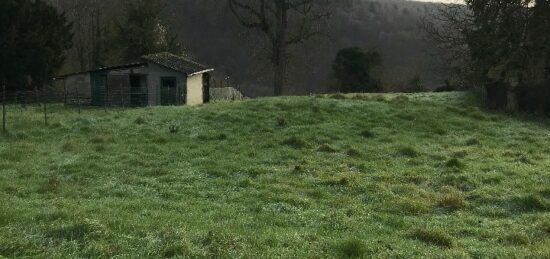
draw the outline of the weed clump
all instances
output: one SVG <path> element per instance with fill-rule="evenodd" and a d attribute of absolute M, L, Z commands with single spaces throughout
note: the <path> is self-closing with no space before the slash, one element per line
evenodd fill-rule
<path fill-rule="evenodd" d="M 529 236 L 524 233 L 519 232 L 515 232 L 508 235 L 503 239 L 505 240 L 501 240 L 510 245 L 514 245 L 519 246 L 526 245 L 530 244 L 530 240 Z"/>
<path fill-rule="evenodd" d="M 347 155 L 350 157 L 357 157 L 361 156 L 361 153 L 357 150 L 353 148 L 349 148 L 346 152 L 346 156 Z"/>
<path fill-rule="evenodd" d="M 277 126 L 282 127 L 288 126 L 286 125 L 288 124 L 286 119 L 283 117 L 278 117 L 277 120 Z"/>
<path fill-rule="evenodd" d="M 409 100 L 410 100 L 408 96 L 403 95 L 400 95 L 396 96 L 396 97 L 392 99 L 392 102 L 396 103 L 400 103 L 401 104 L 409 102 Z"/>
<path fill-rule="evenodd" d="M 77 145 L 73 142 L 72 141 L 68 141 L 64 143 L 61 148 L 63 152 L 73 152 L 77 150 L 78 149 Z"/>
<path fill-rule="evenodd" d="M 295 149 L 301 149 L 307 147 L 307 142 L 296 136 L 293 136 L 287 139 L 282 142 L 283 145 L 289 146 Z"/>
<path fill-rule="evenodd" d="M 346 99 L 346 96 L 342 94 L 334 94 L 329 97 L 332 99 L 340 99 L 338 100 Z"/>
<path fill-rule="evenodd" d="M 437 205 L 441 208 L 446 210 L 453 211 L 459 210 L 464 208 L 468 205 L 467 204 L 462 194 L 458 191 L 453 188 L 444 188 L 443 191 L 444 192 L 442 196 L 439 200 Z"/>
<path fill-rule="evenodd" d="M 445 163 L 445 165 L 446 167 L 456 169 L 460 169 L 464 167 L 464 164 L 457 158 L 453 158 L 449 160 Z"/>
<path fill-rule="evenodd" d="M 550 237 L 550 220 L 548 220 L 544 221 L 541 225 L 541 228 L 543 231 L 544 232 Z"/>
<path fill-rule="evenodd" d="M 411 235 L 411 238 L 418 240 L 430 245 L 434 245 L 443 248 L 449 248 L 453 247 L 453 242 L 454 244 L 452 237 L 445 233 L 440 231 L 424 229 L 418 229 L 414 231 L 413 231 Z"/>
<path fill-rule="evenodd" d="M 517 200 L 520 209 L 527 212 L 537 212 L 550 211 L 550 202 L 545 199 L 545 198 L 538 195 L 528 195 L 530 196 L 523 197 Z"/>
<path fill-rule="evenodd" d="M 49 177 L 48 178 L 39 188 L 39 192 L 42 193 L 58 193 L 61 188 L 61 181 L 58 176 L 53 175 Z"/>
<path fill-rule="evenodd" d="M 173 134 L 177 134 L 179 131 L 179 126 L 178 124 L 173 122 L 174 123 L 171 123 L 168 127 L 170 133 Z"/>
<path fill-rule="evenodd" d="M 139 117 L 135 119 L 134 122 L 134 123 L 138 125 L 142 125 L 146 124 L 146 120 L 142 117 Z"/>
<path fill-rule="evenodd" d="M 362 257 L 366 253 L 366 249 L 365 246 L 362 241 L 361 241 L 357 239 L 350 239 L 342 241 L 340 244 L 337 245 L 337 250 L 341 256 L 348 258 L 358 258 Z"/>
<path fill-rule="evenodd" d="M 336 153 L 337 151 L 337 150 L 333 148 L 329 145 L 328 144 L 324 144 L 322 145 L 317 149 L 319 152 L 330 153 Z"/>
<path fill-rule="evenodd" d="M 372 131 L 368 130 L 363 130 L 360 134 L 362 137 L 367 138 L 374 138 L 375 136 L 375 135 Z"/>
<path fill-rule="evenodd" d="M 479 140 L 475 138 L 471 138 L 467 140 L 466 143 L 467 146 L 474 146 L 479 145 L 481 144 Z"/>
<path fill-rule="evenodd" d="M 397 153 L 398 156 L 413 158 L 418 157 L 419 154 L 418 153 L 413 147 L 406 146 L 399 148 L 399 149 Z"/>

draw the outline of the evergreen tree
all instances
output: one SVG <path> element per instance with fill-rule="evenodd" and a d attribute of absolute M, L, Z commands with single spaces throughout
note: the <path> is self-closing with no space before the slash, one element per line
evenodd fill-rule
<path fill-rule="evenodd" d="M 381 57 L 379 53 L 375 51 L 368 52 L 358 47 L 351 48 L 346 48 L 339 51 L 333 64 L 333 70 L 335 78 L 338 80 L 339 84 L 337 90 L 344 93 L 363 92 L 376 92 L 381 90 L 380 85 L 372 76 L 372 69 L 376 66 L 380 65 L 381 61 Z"/>
<path fill-rule="evenodd" d="M 39 88 L 51 82 L 55 74 L 61 67 L 65 59 L 66 51 L 71 47 L 72 35 L 71 30 L 72 24 L 69 24 L 62 13 L 58 13 L 56 9 L 42 0 L 1 0 L 0 5 L 2 12 L 0 19 L 0 61 L 0 80 L 4 80 L 10 90 L 22 90 Z"/>

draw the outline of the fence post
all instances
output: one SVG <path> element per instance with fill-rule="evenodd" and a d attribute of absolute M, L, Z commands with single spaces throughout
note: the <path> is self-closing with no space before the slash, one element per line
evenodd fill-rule
<path fill-rule="evenodd" d="M 104 102 L 104 111 L 107 112 L 107 103 L 108 91 L 108 87 L 106 83 L 105 87 L 104 96 L 103 104 Z"/>
<path fill-rule="evenodd" d="M 122 106 L 123 111 L 125 109 L 124 96 L 124 90 L 122 82 L 120 85 L 121 91 L 121 100 L 122 104 L 121 104 Z"/>
<path fill-rule="evenodd" d="M 47 94 L 47 90 L 45 87 L 43 94 L 43 102 L 44 118 L 45 126 L 48 126 L 47 109 L 47 100 L 48 102 Z"/>
<path fill-rule="evenodd" d="M 2 86 L 2 93 L 3 91 L 2 100 L 2 127 L 4 134 L 6 131 L 6 104 L 5 106 L 6 100 L 6 87 L 4 83 Z"/>
<path fill-rule="evenodd" d="M 81 114 L 81 105 L 79 93 L 78 88 L 77 86 L 76 91 L 77 102 L 78 108 L 78 114 Z"/>

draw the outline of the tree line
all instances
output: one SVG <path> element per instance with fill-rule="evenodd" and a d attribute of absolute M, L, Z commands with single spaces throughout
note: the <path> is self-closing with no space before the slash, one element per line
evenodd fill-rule
<path fill-rule="evenodd" d="M 542 114 L 550 114 L 550 0 L 514 0 L 504 1 L 482 0 L 466 0 L 463 5 L 449 5 L 439 10 L 434 19 L 425 25 L 429 36 L 440 47 L 447 50 L 449 60 L 455 60 L 456 72 L 464 83 L 480 91 L 486 103 L 489 108 L 506 110 L 511 112 L 524 111 Z"/>
<path fill-rule="evenodd" d="M 28 16 L 14 15 L 29 4 L 41 5 L 55 13 L 53 7 L 64 24 L 42 23 L 51 25 L 58 34 L 44 33 L 43 37 L 58 45 L 56 57 L 60 60 L 49 62 L 48 68 L 52 69 L 45 78 L 52 78 L 59 69 L 59 73 L 70 73 L 134 61 L 141 55 L 154 52 L 165 51 L 191 56 L 217 68 L 217 80 L 230 80 L 229 84 L 237 86 L 248 96 L 282 94 L 302 94 L 314 92 L 344 91 L 334 69 L 336 57 L 340 49 L 359 48 L 365 52 L 378 52 L 380 59 L 376 67 L 370 65 L 369 86 L 363 85 L 360 90 L 370 89 L 370 83 L 376 82 L 386 90 L 397 90 L 407 87 L 411 78 L 418 77 L 433 85 L 436 77 L 427 64 L 436 59 L 418 53 L 425 48 L 415 26 L 410 25 L 432 5 L 394 0 L 380 1 L 372 0 L 272 1 L 225 0 L 221 1 L 185 0 L 168 1 L 162 0 L 20 0 L 5 0 L 3 9 L 12 16 L 3 16 L 2 30 L 9 34 L 11 21 L 23 21 Z M 28 90 L 46 83 L 26 71 L 19 69 L 22 75 L 8 74 L 19 80 L 10 79 L 10 89 L 16 87 Z M 23 55 L 17 55 L 10 57 L 6 56 L 4 64 L 17 63 L 26 68 L 34 67 L 13 58 Z M 263 9 L 270 11 L 259 17 L 254 14 Z M 4 46 L 22 45 L 8 42 L 3 38 Z M 21 27 L 16 27 L 17 33 L 27 35 Z M 23 46 L 18 52 L 31 55 Z M 409 69 L 411 63 L 415 64 L 416 70 Z M 4 53 L 15 53 L 6 47 Z M 369 21 L 383 21 L 375 23 Z"/>

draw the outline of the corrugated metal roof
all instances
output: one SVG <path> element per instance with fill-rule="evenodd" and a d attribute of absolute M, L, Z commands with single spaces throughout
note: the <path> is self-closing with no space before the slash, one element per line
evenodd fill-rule
<path fill-rule="evenodd" d="M 102 67 L 97 69 L 85 71 L 74 73 L 62 75 L 55 77 L 54 80 L 61 80 L 66 78 L 70 76 L 82 74 L 86 73 L 90 73 L 106 71 L 117 70 L 122 70 L 126 69 L 139 67 L 143 67 L 147 66 L 147 63 L 141 62 L 137 63 L 132 63 L 121 65 L 105 67 Z"/>
<path fill-rule="evenodd" d="M 182 72 L 188 74 L 192 74 L 203 71 L 208 70 L 208 67 L 185 57 L 179 56 L 166 52 L 159 53 L 153 54 L 143 56 L 142 59 L 171 69 L 177 71 Z"/>

